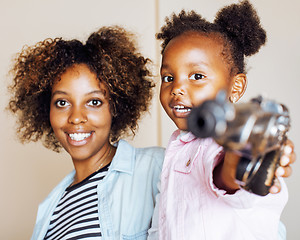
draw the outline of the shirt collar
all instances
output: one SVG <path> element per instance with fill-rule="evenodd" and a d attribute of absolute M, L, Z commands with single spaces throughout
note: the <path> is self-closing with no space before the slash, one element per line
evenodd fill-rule
<path fill-rule="evenodd" d="M 180 129 L 176 130 L 174 133 L 175 135 L 175 139 L 178 140 L 178 139 L 182 142 L 187 143 L 192 141 L 197 137 L 195 136 L 190 132 L 186 131 L 178 130 Z"/>
<path fill-rule="evenodd" d="M 131 175 L 133 174 L 135 161 L 135 148 L 133 147 L 128 143 L 124 140 L 119 140 L 119 142 L 115 145 L 117 146 L 117 150 L 115 155 L 111 163 L 110 170 L 113 171 L 117 171 L 127 173 Z"/>

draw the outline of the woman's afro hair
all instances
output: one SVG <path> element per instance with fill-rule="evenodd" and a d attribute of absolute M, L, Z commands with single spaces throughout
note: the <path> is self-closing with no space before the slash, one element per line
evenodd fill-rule
<path fill-rule="evenodd" d="M 18 116 L 18 124 L 17 131 L 19 139 L 24 142 L 41 140 L 46 147 L 58 152 L 61 146 L 56 139 L 49 120 L 51 93 L 53 84 L 58 81 L 63 73 L 74 64 L 84 64 L 88 66 L 90 70 L 96 74 L 99 81 L 105 84 L 109 91 L 112 116 L 112 123 L 110 139 L 112 142 L 116 141 L 131 130 L 134 135 L 137 126 L 137 122 L 143 113 L 147 111 L 152 97 L 152 90 L 154 86 L 148 66 L 149 60 L 141 56 L 136 49 L 132 34 L 117 26 L 100 28 L 97 32 L 92 33 L 85 44 L 78 40 L 64 40 L 61 38 L 49 39 L 39 42 L 33 46 L 26 47 L 17 55 L 11 72 L 13 76 L 13 83 L 9 88 L 12 95 L 7 109 L 14 113 Z"/>
<path fill-rule="evenodd" d="M 157 39 L 162 40 L 162 53 L 163 53 L 168 43 L 174 38 L 186 32 L 192 31 L 207 34 L 214 33 L 221 34 L 224 41 L 225 52 L 230 55 L 225 58 L 231 59 L 233 64 L 232 67 L 236 73 L 240 72 L 241 73 L 245 71 L 244 66 L 244 56 L 249 56 L 258 52 L 261 46 L 265 44 L 266 40 L 266 31 L 261 27 L 260 20 L 253 6 L 247 1 L 242 1 L 242 2 L 224 7 L 217 13 L 215 19 L 212 23 L 208 21 L 194 11 L 187 12 L 183 10 L 177 15 L 173 13 L 171 18 L 166 18 L 166 24 L 161 28 L 161 32 L 157 34 Z"/>

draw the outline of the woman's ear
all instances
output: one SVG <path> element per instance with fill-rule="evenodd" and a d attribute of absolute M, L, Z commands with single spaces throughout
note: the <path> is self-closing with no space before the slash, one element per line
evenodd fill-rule
<path fill-rule="evenodd" d="M 233 81 L 231 89 L 229 96 L 229 100 L 234 103 L 238 101 L 243 95 L 246 89 L 247 85 L 247 79 L 246 75 L 241 73 L 242 74 L 238 74 L 233 77 Z"/>

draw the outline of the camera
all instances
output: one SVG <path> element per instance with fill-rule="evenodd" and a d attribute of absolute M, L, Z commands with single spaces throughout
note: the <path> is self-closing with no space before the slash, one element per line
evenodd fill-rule
<path fill-rule="evenodd" d="M 201 138 L 211 137 L 226 150 L 234 151 L 241 157 L 237 168 L 236 179 L 239 185 L 243 188 L 258 195 L 263 196 L 269 194 L 269 188 L 273 185 L 275 177 L 275 171 L 279 165 L 279 161 L 284 143 L 287 139 L 286 134 L 290 127 L 290 119 L 289 112 L 286 106 L 271 100 L 265 99 L 260 96 L 252 99 L 248 102 L 234 104 L 228 101 L 226 93 L 220 90 L 215 99 L 205 101 L 200 106 L 193 108 L 188 118 L 188 128 L 196 137 Z"/>

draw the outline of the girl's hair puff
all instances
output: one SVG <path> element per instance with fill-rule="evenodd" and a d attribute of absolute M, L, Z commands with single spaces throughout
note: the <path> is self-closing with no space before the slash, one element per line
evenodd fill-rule
<path fill-rule="evenodd" d="M 230 5 L 223 8 L 217 13 L 214 22 L 210 22 L 205 19 L 194 11 L 187 12 L 183 10 L 177 15 L 173 13 L 171 18 L 166 18 L 166 24 L 161 28 L 161 32 L 157 34 L 157 39 L 162 40 L 162 54 L 169 42 L 174 38 L 186 32 L 197 32 L 208 35 L 212 33 L 221 35 L 224 44 L 224 48 L 222 54 L 230 65 L 232 74 L 242 73 L 245 72 L 245 56 L 249 56 L 258 52 L 261 46 L 265 44 L 266 40 L 266 32 L 262 27 L 258 16 L 252 5 L 247 0 L 239 3 Z"/>
<path fill-rule="evenodd" d="M 61 147 L 55 136 L 50 124 L 50 110 L 51 90 L 54 83 L 60 80 L 61 75 L 69 68 L 75 64 L 86 64 L 92 72 L 96 74 L 98 79 L 106 85 L 109 91 L 112 116 L 111 141 L 116 141 L 130 130 L 134 134 L 137 127 L 137 121 L 146 110 L 147 112 L 152 96 L 152 89 L 154 86 L 148 66 L 149 60 L 141 56 L 136 49 L 132 34 L 119 27 L 116 26 L 112 27 L 104 27 L 91 34 L 85 44 L 77 40 L 64 40 L 60 38 L 48 39 L 40 42 L 33 46 L 23 48 L 16 58 L 11 72 L 13 75 L 13 83 L 9 88 L 12 95 L 7 108 L 18 116 L 18 124 L 17 131 L 19 139 L 24 142 L 41 140 L 46 147 L 58 152 Z"/>

